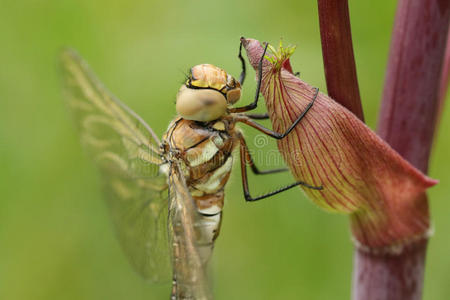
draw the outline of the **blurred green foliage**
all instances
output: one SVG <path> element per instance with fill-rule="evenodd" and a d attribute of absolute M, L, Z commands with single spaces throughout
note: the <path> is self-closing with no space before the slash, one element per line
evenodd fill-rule
<path fill-rule="evenodd" d="M 0 0 L 0 184 L 0 299 L 168 299 L 169 285 L 150 285 L 139 278 L 130 268 L 117 243 L 100 193 L 98 174 L 84 154 L 61 98 L 57 59 L 59 49 L 66 44 L 75 48 L 87 59 L 110 90 L 141 115 L 161 135 L 174 114 L 174 98 L 186 71 L 192 65 L 207 62 L 221 66 L 237 76 L 239 72 L 239 62 L 236 56 L 241 35 L 275 43 L 281 38 L 298 46 L 292 60 L 293 67 L 306 81 L 325 90 L 316 1 L 199 1 L 139 1 L 36 0 L 22 1 Z M 214 287 L 217 299 L 349 299 L 352 267 L 352 247 L 346 216 L 326 214 L 315 207 L 296 189 L 257 203 L 244 203 L 238 169 L 236 165 L 227 190 L 226 204 L 221 235 L 217 241 L 213 263 Z M 350 1 L 354 46 L 363 103 L 368 124 L 375 128 L 395 8 L 391 1 Z M 429 191 L 433 222 L 437 233 L 430 241 L 424 293 L 424 299 L 450 299 L 450 217 L 449 186 L 450 116 L 448 110 L 443 114 L 429 173 L 442 182 Z M 253 179 L 250 187 L 256 195 L 289 182 L 293 179 L 286 174 Z M 242 101 L 250 101 L 254 92 L 254 72 L 250 70 Z M 251 146 L 256 133 L 253 129 L 244 128 Z M 263 151 L 275 150 L 275 143 L 269 143 Z"/>

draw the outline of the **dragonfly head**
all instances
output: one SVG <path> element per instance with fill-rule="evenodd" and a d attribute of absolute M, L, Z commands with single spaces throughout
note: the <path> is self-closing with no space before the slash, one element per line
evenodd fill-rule
<path fill-rule="evenodd" d="M 241 95 L 241 86 L 239 82 L 223 70 L 215 66 L 208 64 L 201 64 L 191 68 L 190 73 L 185 83 L 180 89 L 177 96 L 176 107 L 177 111 L 183 118 L 191 120 L 201 121 L 205 122 L 215 120 L 226 114 L 228 106 L 237 102 Z"/>

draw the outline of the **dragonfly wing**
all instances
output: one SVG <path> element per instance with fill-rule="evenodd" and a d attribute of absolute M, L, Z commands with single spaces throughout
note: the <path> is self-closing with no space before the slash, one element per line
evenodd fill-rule
<path fill-rule="evenodd" d="M 168 212 L 167 203 L 167 176 L 159 172 L 159 167 L 163 163 L 159 147 L 160 141 L 153 131 L 139 116 L 113 96 L 99 81 L 82 58 L 72 50 L 63 50 L 61 60 L 67 105 L 73 115 L 81 136 L 81 141 L 101 172 L 104 185 L 106 198 L 120 242 L 132 264 L 142 276 L 155 280 L 167 280 L 170 276 L 170 252 L 168 248 L 167 223 Z"/>
<path fill-rule="evenodd" d="M 169 176 L 169 226 L 171 233 L 173 251 L 174 285 L 174 296 L 178 299 L 211 299 L 209 284 L 206 273 L 206 264 L 203 263 L 196 243 L 198 235 L 196 231 L 196 224 L 200 224 L 201 220 L 201 216 L 198 212 L 188 189 L 183 172 L 179 162 L 173 161 Z"/>
<path fill-rule="evenodd" d="M 171 279 L 172 270 L 171 265 L 169 242 L 167 227 L 168 214 L 167 197 L 167 189 L 162 191 L 158 191 L 147 186 L 148 181 L 131 178 L 123 178 L 106 175 L 104 189 L 106 198 L 115 227 L 117 235 L 123 249 L 134 268 L 145 278 L 149 279 L 154 282 L 166 282 Z M 161 178 L 161 184 L 165 183 L 166 178 Z"/>

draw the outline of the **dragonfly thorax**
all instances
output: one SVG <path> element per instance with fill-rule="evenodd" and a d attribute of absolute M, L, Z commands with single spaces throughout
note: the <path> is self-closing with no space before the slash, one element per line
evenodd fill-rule
<path fill-rule="evenodd" d="M 185 83 L 180 89 L 177 95 L 176 108 L 178 113 L 185 119 L 206 122 L 215 120 L 227 114 L 227 110 L 228 106 L 233 104 L 238 101 L 241 95 L 241 87 L 240 83 L 222 69 L 209 64 L 201 64 L 191 68 L 190 73 Z"/>

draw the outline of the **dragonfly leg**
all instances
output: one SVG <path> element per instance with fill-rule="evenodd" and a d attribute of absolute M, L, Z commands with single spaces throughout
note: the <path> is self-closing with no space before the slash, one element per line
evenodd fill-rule
<path fill-rule="evenodd" d="M 237 122 L 241 122 L 250 126 L 254 128 L 267 135 L 277 139 L 281 139 L 287 136 L 306 115 L 307 113 L 313 105 L 318 95 L 319 89 L 315 88 L 316 91 L 314 96 L 312 100 L 308 105 L 306 108 L 284 133 L 279 133 L 265 127 L 255 122 L 245 115 L 240 115 L 235 117 L 235 121 Z"/>
<path fill-rule="evenodd" d="M 248 148 L 248 147 L 244 138 L 240 133 L 238 137 L 239 138 L 242 151 L 244 151 L 246 164 L 250 165 L 251 169 L 254 174 L 259 175 L 271 174 L 275 173 L 288 171 L 288 168 L 279 168 L 267 170 L 261 170 L 256 166 Z"/>
<path fill-rule="evenodd" d="M 251 197 L 249 189 L 247 171 L 248 153 L 248 149 L 246 146 L 245 141 L 243 144 L 243 138 L 241 138 L 240 149 L 240 153 L 241 173 L 243 188 L 244 196 L 246 201 L 255 201 L 270 197 L 299 185 L 302 185 L 308 188 L 318 190 L 322 190 L 323 188 L 322 186 L 316 187 L 318 186 L 313 186 L 301 181 L 295 182 L 287 186 L 280 188 L 276 190 L 256 197 Z"/>
<path fill-rule="evenodd" d="M 258 69 L 258 78 L 257 87 L 254 100 L 251 104 L 242 107 L 234 108 L 232 108 L 228 111 L 232 113 L 251 111 L 250 110 L 256 109 L 259 98 L 261 86 L 262 78 L 262 67 L 265 54 L 267 50 L 267 46 L 270 44 L 266 43 L 263 54 L 262 55 L 259 62 Z"/>
<path fill-rule="evenodd" d="M 265 114 L 247 114 L 245 115 L 251 119 L 264 120 L 269 119 L 269 117 L 268 113 L 263 113 Z"/>
<path fill-rule="evenodd" d="M 241 63 L 242 69 L 239 79 L 239 82 L 241 86 L 243 86 L 246 76 L 246 64 L 244 59 L 242 55 L 242 42 L 240 42 L 239 51 L 238 57 Z"/>

